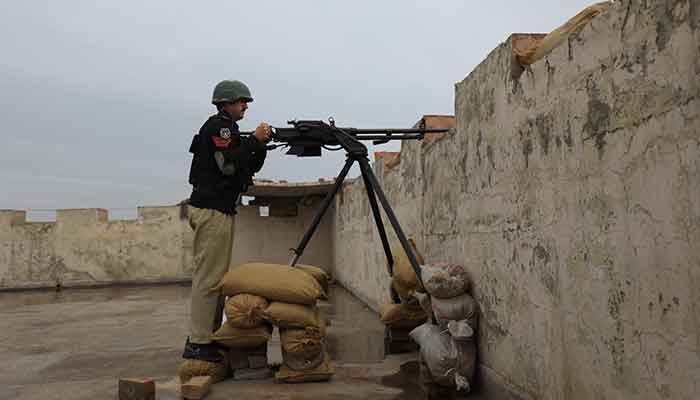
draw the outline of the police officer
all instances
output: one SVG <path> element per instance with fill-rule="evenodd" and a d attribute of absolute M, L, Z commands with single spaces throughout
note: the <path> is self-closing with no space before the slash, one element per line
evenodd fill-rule
<path fill-rule="evenodd" d="M 259 125 L 252 136 L 240 136 L 237 121 L 243 119 L 249 103 L 253 101 L 250 90 L 244 83 L 234 80 L 224 80 L 215 86 L 212 102 L 219 112 L 209 118 L 194 137 L 189 151 L 193 154 L 189 178 L 189 183 L 193 185 L 188 208 L 189 223 L 194 232 L 193 255 L 194 266 L 192 280 L 190 320 L 190 335 L 186 342 L 182 358 L 218 362 L 223 358 L 216 343 L 212 343 L 211 336 L 215 323 L 220 294 L 209 292 L 229 269 L 234 232 L 234 217 L 236 204 L 240 195 L 252 181 L 252 176 L 262 168 L 266 154 L 265 143 L 269 141 L 270 127 L 265 122 Z"/>

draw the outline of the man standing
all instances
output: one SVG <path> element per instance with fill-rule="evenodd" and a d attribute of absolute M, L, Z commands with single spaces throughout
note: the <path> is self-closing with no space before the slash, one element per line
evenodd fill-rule
<path fill-rule="evenodd" d="M 261 123 L 252 136 L 246 137 L 240 136 L 237 121 L 243 118 L 249 104 L 253 99 L 248 87 L 240 81 L 225 80 L 217 84 L 214 90 L 212 102 L 219 112 L 209 118 L 194 137 L 189 151 L 193 156 L 188 182 L 194 186 L 189 202 L 188 213 L 189 223 L 194 232 L 193 255 L 194 266 L 192 280 L 190 319 L 190 334 L 184 347 L 183 358 L 215 362 L 222 361 L 222 356 L 217 345 L 210 340 L 213 333 L 220 293 L 209 292 L 229 269 L 234 232 L 234 214 L 239 197 L 252 181 L 252 176 L 262 168 L 266 154 L 265 142 L 269 141 L 270 129 L 269 124 Z"/>

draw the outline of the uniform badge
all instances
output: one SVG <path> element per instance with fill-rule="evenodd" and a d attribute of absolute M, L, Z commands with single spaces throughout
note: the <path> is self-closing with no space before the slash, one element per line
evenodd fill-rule
<path fill-rule="evenodd" d="M 231 132 L 229 128 L 221 128 L 220 130 L 220 134 L 219 136 L 224 139 L 229 139 L 231 136 Z"/>

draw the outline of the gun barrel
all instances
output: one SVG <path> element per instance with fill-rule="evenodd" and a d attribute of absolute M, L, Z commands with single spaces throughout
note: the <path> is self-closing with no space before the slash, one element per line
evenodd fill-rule
<path fill-rule="evenodd" d="M 449 129 L 438 128 L 424 129 L 411 128 L 409 129 L 367 129 L 345 128 L 339 128 L 347 131 L 352 134 L 363 135 L 373 134 L 376 135 L 383 135 L 406 134 L 414 134 L 437 133 L 444 133 L 449 131 Z"/>
<path fill-rule="evenodd" d="M 360 139 L 369 140 L 385 139 L 389 137 L 399 139 L 414 139 L 426 134 L 441 133 L 445 133 L 449 131 L 449 129 L 443 128 L 419 129 L 412 128 L 410 129 L 368 129 L 346 128 L 338 128 Z M 294 128 L 284 128 L 272 127 L 273 132 L 280 130 L 294 130 Z M 252 135 L 254 131 L 240 131 L 240 135 Z M 414 135 L 412 136 L 399 136 L 401 135 Z"/>

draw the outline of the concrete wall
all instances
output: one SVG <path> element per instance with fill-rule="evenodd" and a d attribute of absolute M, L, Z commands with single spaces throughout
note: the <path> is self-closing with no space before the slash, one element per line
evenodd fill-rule
<path fill-rule="evenodd" d="M 0 289 L 8 289 L 62 286 L 78 286 L 120 283 L 140 283 L 190 280 L 192 268 L 192 232 L 186 219 L 180 219 L 180 206 L 138 207 L 138 220 L 108 221 L 106 209 L 57 210 L 56 222 L 26 222 L 24 211 L 0 210 Z M 260 217 L 257 207 L 242 207 L 236 218 L 236 232 L 232 262 L 261 261 L 286 263 L 289 259 L 288 248 L 296 246 L 311 218 L 317 203 L 301 205 L 298 217 Z M 327 268 L 331 262 L 331 236 L 332 218 L 327 218 L 310 243 L 301 261 Z"/>
<path fill-rule="evenodd" d="M 87 285 L 122 282 L 144 282 L 188 279 L 191 271 L 191 233 L 186 221 L 180 220 L 180 210 L 178 206 L 165 207 L 139 207 L 137 220 L 108 221 L 106 209 L 92 209 L 57 210 L 56 222 L 25 222 L 25 211 L 0 211 L 0 288 L 50 287 L 59 284 L 66 286 Z"/>
<path fill-rule="evenodd" d="M 620 2 L 543 60 L 513 80 L 511 41 L 498 46 L 466 79 L 456 85 L 457 129 L 446 137 L 426 146 L 412 142 L 403 147 L 399 165 L 388 171 L 379 163 L 376 170 L 407 232 L 418 238 L 418 246 L 429 261 L 446 260 L 465 264 L 471 272 L 483 316 L 478 334 L 482 377 L 485 384 L 505 383 L 526 399 L 595 399 L 606 398 L 695 399 L 700 389 L 700 71 L 700 3 L 696 1 Z M 348 186 L 337 204 L 335 276 L 374 307 L 386 299 L 389 280 L 361 188 L 357 183 Z"/>
<path fill-rule="evenodd" d="M 246 262 L 259 261 L 286 264 L 290 261 L 291 255 L 290 248 L 296 248 L 311 222 L 317 210 L 318 201 L 305 205 L 299 204 L 297 217 L 260 217 L 258 207 L 253 206 L 240 208 L 236 219 L 232 265 Z M 333 260 L 332 251 L 333 251 L 332 236 L 334 208 L 330 208 L 309 242 L 299 262 L 299 263 L 314 265 L 330 272 Z"/>

